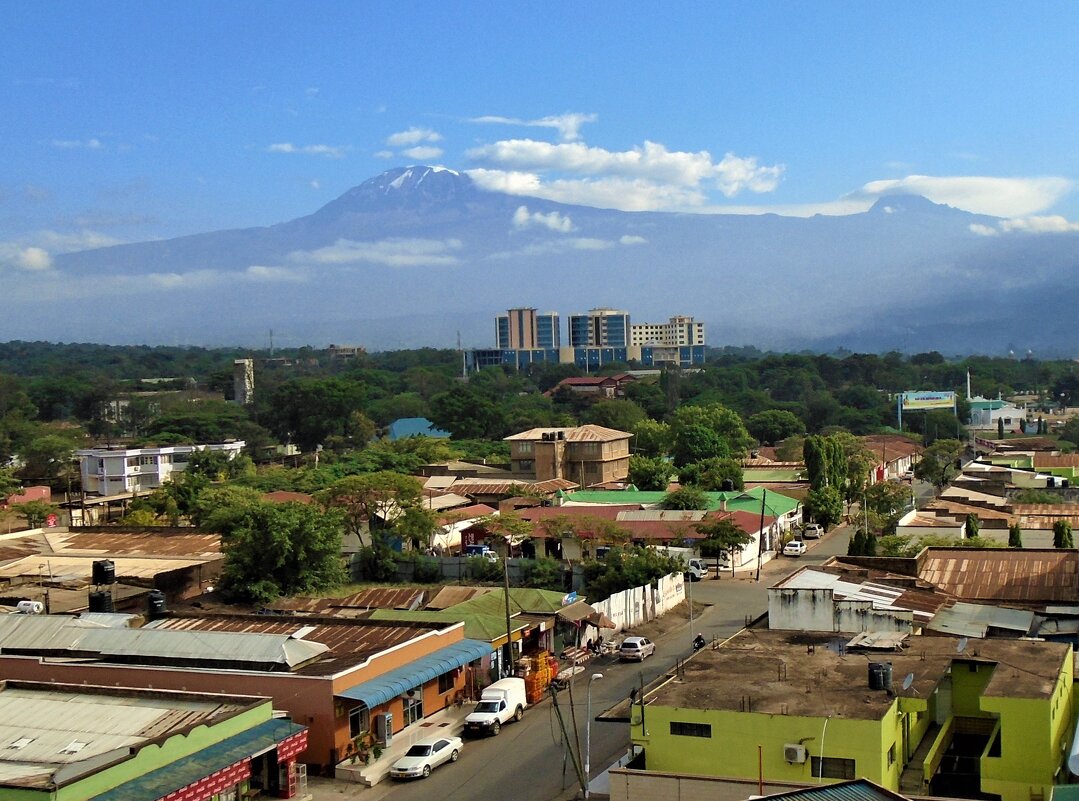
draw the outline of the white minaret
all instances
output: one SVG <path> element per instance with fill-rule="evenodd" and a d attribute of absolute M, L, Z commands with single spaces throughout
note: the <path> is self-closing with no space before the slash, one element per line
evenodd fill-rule
<path fill-rule="evenodd" d="M 971 392 L 971 387 L 970 372 L 968 368 L 966 375 L 966 396 L 967 400 L 971 400 L 972 397 Z"/>

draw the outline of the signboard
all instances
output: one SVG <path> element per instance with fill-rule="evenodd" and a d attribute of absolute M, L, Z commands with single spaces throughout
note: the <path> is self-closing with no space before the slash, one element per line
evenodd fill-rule
<path fill-rule="evenodd" d="M 575 591 L 567 594 L 563 596 L 561 603 L 562 606 L 566 606 L 575 602 L 578 600 L 578 596 Z"/>
<path fill-rule="evenodd" d="M 956 401 L 956 396 L 954 392 L 948 391 L 910 391 L 901 394 L 901 410 L 906 411 L 944 409 L 954 409 Z"/>
<path fill-rule="evenodd" d="M 51 528 L 59 526 L 59 519 L 57 515 L 53 513 L 51 513 L 46 516 L 45 521 L 45 528 Z"/>

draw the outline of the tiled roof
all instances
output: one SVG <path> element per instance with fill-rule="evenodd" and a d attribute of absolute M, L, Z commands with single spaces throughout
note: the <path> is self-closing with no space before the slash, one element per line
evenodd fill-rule
<path fill-rule="evenodd" d="M 566 479 L 559 478 L 542 481 L 516 480 L 508 479 L 496 481 L 480 479 L 461 479 L 452 485 L 452 489 L 455 493 L 471 497 L 478 495 L 494 495 L 509 494 L 514 486 L 541 494 L 552 494 L 559 491 L 575 489 L 580 485 Z"/>

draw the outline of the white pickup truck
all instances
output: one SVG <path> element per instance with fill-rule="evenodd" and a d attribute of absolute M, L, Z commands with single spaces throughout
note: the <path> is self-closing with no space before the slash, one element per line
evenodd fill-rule
<path fill-rule="evenodd" d="M 494 682 L 482 691 L 480 700 L 475 709 L 465 719 L 464 732 L 475 735 L 490 733 L 497 736 L 502 725 L 511 721 L 519 721 L 523 716 L 523 711 L 527 705 L 524 679 L 511 677 Z"/>

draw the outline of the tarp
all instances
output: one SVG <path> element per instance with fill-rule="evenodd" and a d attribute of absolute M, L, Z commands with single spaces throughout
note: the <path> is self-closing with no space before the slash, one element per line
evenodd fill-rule
<path fill-rule="evenodd" d="M 380 705 L 450 671 L 491 654 L 491 643 L 477 640 L 464 639 L 376 678 L 335 694 L 339 697 L 362 701 L 370 708 Z"/>

